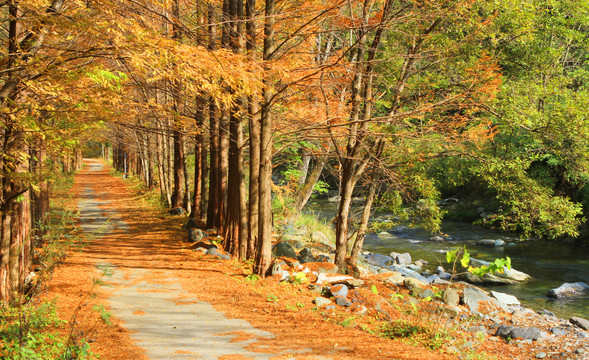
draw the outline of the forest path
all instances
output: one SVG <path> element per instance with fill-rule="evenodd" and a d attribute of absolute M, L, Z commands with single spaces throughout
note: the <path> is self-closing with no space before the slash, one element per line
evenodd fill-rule
<path fill-rule="evenodd" d="M 75 324 L 75 333 L 91 342 L 91 349 L 103 359 L 220 359 L 224 360 L 267 359 L 278 360 L 287 359 L 310 360 L 337 359 L 442 359 L 451 357 L 369 335 L 364 332 L 325 321 L 315 312 L 310 311 L 312 295 L 303 299 L 299 289 L 278 284 L 269 279 L 252 284 L 245 281 L 245 267 L 237 261 L 223 261 L 194 253 L 183 240 L 186 232 L 178 230 L 180 220 L 149 209 L 142 197 L 130 189 L 128 181 L 112 176 L 101 161 L 85 159 L 86 168 L 77 175 L 74 190 L 78 203 L 81 226 L 90 242 L 81 252 L 73 252 L 57 271 L 49 285 L 49 296 L 57 296 L 60 313 Z M 292 296 L 300 308 L 283 305 Z M 101 318 L 107 317 L 109 312 L 113 325 L 105 325 Z"/>

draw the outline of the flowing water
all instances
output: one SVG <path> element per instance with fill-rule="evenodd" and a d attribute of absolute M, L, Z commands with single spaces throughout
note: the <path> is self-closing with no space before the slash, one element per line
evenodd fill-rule
<path fill-rule="evenodd" d="M 392 251 L 400 253 L 409 252 L 414 260 L 423 259 L 436 266 L 442 264 L 447 270 L 449 266 L 445 262 L 445 252 L 465 246 L 473 258 L 484 260 L 491 260 L 508 256 L 512 259 L 513 268 L 532 275 L 533 280 L 524 284 L 487 287 L 489 289 L 514 295 L 526 306 L 536 310 L 546 309 L 564 318 L 578 316 L 589 319 L 589 295 L 567 300 L 550 300 L 545 295 L 549 289 L 557 287 L 566 282 L 583 282 L 589 284 L 589 247 L 583 247 L 578 244 L 540 240 L 519 241 L 516 235 L 499 232 L 463 223 L 445 222 L 442 231 L 450 237 L 442 243 L 430 240 L 432 235 L 423 229 L 400 226 L 393 227 L 380 235 L 374 234 L 367 235 L 364 250 L 387 255 Z M 320 217 L 333 218 L 335 210 L 334 203 L 316 202 L 308 208 Z M 496 248 L 480 246 L 476 243 L 483 239 L 500 239 L 506 242 L 507 246 Z"/>

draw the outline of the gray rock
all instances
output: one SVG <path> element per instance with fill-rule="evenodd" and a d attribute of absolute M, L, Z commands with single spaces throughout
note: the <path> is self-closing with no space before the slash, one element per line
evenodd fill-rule
<path fill-rule="evenodd" d="M 491 293 L 495 299 L 506 305 L 520 305 L 520 303 L 518 299 L 514 296 L 494 291 L 491 291 Z"/>
<path fill-rule="evenodd" d="M 188 242 L 193 243 L 199 242 L 200 241 L 209 236 L 208 235 L 207 233 L 199 229 L 194 228 L 190 228 L 188 231 Z"/>
<path fill-rule="evenodd" d="M 450 273 L 444 272 L 439 272 L 437 276 L 441 279 L 443 280 L 447 280 L 448 281 L 452 279 L 452 275 Z"/>
<path fill-rule="evenodd" d="M 539 359 L 543 359 L 548 355 L 544 352 L 540 352 L 536 354 L 535 357 L 535 358 Z"/>
<path fill-rule="evenodd" d="M 512 270 L 505 269 L 503 273 L 496 273 L 494 274 L 488 273 L 481 277 L 472 274 L 468 271 L 465 275 L 466 280 L 470 283 L 475 284 L 504 285 L 509 285 L 516 284 L 530 280 L 531 278 L 530 276 L 522 272 L 516 270 L 510 269 Z"/>
<path fill-rule="evenodd" d="M 180 206 L 173 208 L 169 210 L 168 209 L 168 214 L 173 216 L 186 215 L 186 211 Z"/>
<path fill-rule="evenodd" d="M 427 282 L 423 282 L 417 279 L 408 277 L 404 281 L 404 283 L 407 288 L 411 290 L 415 290 L 418 289 L 422 290 L 426 288 L 428 283 Z"/>
<path fill-rule="evenodd" d="M 589 293 L 589 285 L 582 282 L 577 282 L 575 283 L 565 283 L 557 288 L 549 290 L 546 295 L 547 297 L 556 299 L 560 299 L 585 295 L 583 294 Z"/>
<path fill-rule="evenodd" d="M 406 266 L 408 267 L 408 268 L 412 270 L 417 272 L 421 272 L 422 268 L 419 266 L 412 264 L 410 264 Z"/>
<path fill-rule="evenodd" d="M 478 240 L 478 245 L 489 247 L 501 247 L 505 245 L 505 243 L 503 240 L 497 239 L 498 240 L 492 239 L 484 239 L 479 241 Z"/>
<path fill-rule="evenodd" d="M 283 236 L 281 240 L 291 245 L 294 249 L 298 250 L 302 250 L 304 247 L 303 243 L 300 240 L 292 238 L 291 239 L 287 239 L 285 240 Z"/>
<path fill-rule="evenodd" d="M 431 289 L 426 289 L 419 293 L 418 297 L 424 299 L 429 298 L 433 298 L 435 294 L 434 293 Z"/>
<path fill-rule="evenodd" d="M 366 257 L 366 261 L 370 264 L 382 267 L 389 265 L 394 263 L 394 259 L 388 256 L 380 254 L 374 253 L 369 253 Z"/>
<path fill-rule="evenodd" d="M 344 297 L 340 296 L 336 296 L 335 299 L 335 303 L 340 306 L 346 307 L 350 307 L 352 305 L 351 301 Z"/>
<path fill-rule="evenodd" d="M 533 327 L 523 327 L 521 328 L 515 328 L 511 330 L 509 334 L 511 338 L 515 338 L 513 339 L 520 338 L 526 340 L 536 340 L 540 338 L 542 334 L 541 330 L 539 328 Z"/>
<path fill-rule="evenodd" d="M 550 330 L 554 335 L 559 336 L 565 336 L 569 333 L 568 332 L 565 328 L 561 327 L 553 327 L 555 328 L 551 328 Z"/>
<path fill-rule="evenodd" d="M 539 314 L 548 317 L 557 318 L 557 316 L 552 312 L 545 309 L 542 310 L 537 313 Z"/>
<path fill-rule="evenodd" d="M 221 252 L 215 247 L 216 248 L 211 248 L 207 250 L 207 254 L 209 255 L 216 256 L 222 259 L 226 260 L 230 260 L 231 258 L 231 256 L 227 254 Z"/>
<path fill-rule="evenodd" d="M 314 261 L 316 260 L 315 257 L 313 255 L 312 251 L 307 248 L 303 248 L 299 253 L 297 257 L 298 260 L 302 263 L 316 262 Z"/>
<path fill-rule="evenodd" d="M 292 258 L 296 259 L 297 257 L 295 250 L 292 245 L 286 242 L 278 241 L 274 246 L 272 250 L 272 255 L 275 257 L 285 257 Z"/>
<path fill-rule="evenodd" d="M 347 297 L 349 290 L 347 286 L 343 284 L 338 284 L 333 286 L 332 286 L 330 290 L 331 294 L 335 297 L 339 296 L 343 297 Z"/>
<path fill-rule="evenodd" d="M 401 253 L 403 254 L 398 254 L 395 259 L 397 263 L 398 264 L 402 265 L 406 265 L 411 264 L 412 261 L 411 256 L 409 253 Z"/>
<path fill-rule="evenodd" d="M 328 299 L 321 297 L 316 297 L 314 300 L 315 305 L 320 308 L 325 307 L 328 305 L 330 305 L 332 302 Z"/>
<path fill-rule="evenodd" d="M 497 336 L 505 338 L 517 339 L 530 340 L 535 340 L 539 339 L 542 335 L 541 329 L 534 327 L 521 327 L 521 328 L 510 326 L 504 325 L 500 325 L 497 330 L 496 335 Z"/>
<path fill-rule="evenodd" d="M 466 287 L 464 290 L 464 304 L 473 312 L 478 314 L 479 303 L 482 302 L 490 301 L 490 297 L 480 290 L 470 287 Z"/>
<path fill-rule="evenodd" d="M 425 283 L 428 283 L 428 280 L 424 277 L 422 276 L 418 273 L 412 270 L 402 266 L 398 265 L 391 265 L 386 267 L 389 269 L 398 272 L 404 276 L 407 277 L 413 278 Z"/>
<path fill-rule="evenodd" d="M 584 330 L 589 330 L 589 320 L 583 318 L 577 317 L 573 317 L 569 320 L 572 324 L 576 325 Z"/>
<path fill-rule="evenodd" d="M 500 325 L 497 329 L 495 336 L 499 336 L 500 337 L 505 338 L 509 337 L 512 330 L 515 329 L 513 326 L 504 325 Z"/>
<path fill-rule="evenodd" d="M 455 289 L 451 288 L 447 288 L 444 292 L 442 296 L 442 299 L 445 304 L 451 307 L 457 307 L 460 301 L 460 297 L 458 293 Z"/>

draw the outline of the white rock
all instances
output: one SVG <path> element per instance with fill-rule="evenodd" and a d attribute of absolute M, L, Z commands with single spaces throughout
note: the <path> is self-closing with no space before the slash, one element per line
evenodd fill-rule
<path fill-rule="evenodd" d="M 506 305 L 520 305 L 520 303 L 518 299 L 514 296 L 507 294 L 499 292 L 493 291 L 491 291 L 491 293 L 495 299 Z"/>

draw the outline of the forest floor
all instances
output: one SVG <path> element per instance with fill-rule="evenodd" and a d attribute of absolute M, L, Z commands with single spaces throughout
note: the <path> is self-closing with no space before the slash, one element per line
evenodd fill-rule
<path fill-rule="evenodd" d="M 311 302 L 315 296 L 303 286 L 278 282 L 271 278 L 251 281 L 251 266 L 234 260 L 221 260 L 194 252 L 185 240 L 186 232 L 180 229 L 181 220 L 153 209 L 145 200 L 143 195 L 130 188 L 128 182 L 111 175 L 109 169 L 97 160 L 86 160 L 86 167 L 77 175 L 73 193 L 78 202 L 82 228 L 92 235 L 83 250 L 72 252 L 47 283 L 46 299 L 56 299 L 59 315 L 67 320 L 77 338 L 84 338 L 91 343 L 91 351 L 104 359 L 221 359 L 226 360 L 259 359 L 455 359 L 441 349 L 435 351 L 410 345 L 405 342 L 379 337 L 350 324 L 355 317 L 337 309 L 329 314 L 317 310 Z M 468 358 L 519 358 L 504 344 L 491 343 L 483 353 Z"/>

